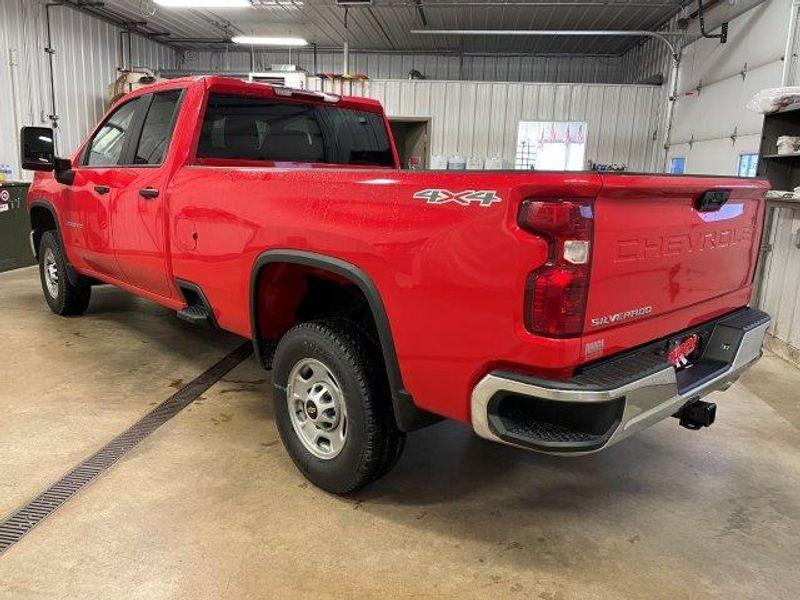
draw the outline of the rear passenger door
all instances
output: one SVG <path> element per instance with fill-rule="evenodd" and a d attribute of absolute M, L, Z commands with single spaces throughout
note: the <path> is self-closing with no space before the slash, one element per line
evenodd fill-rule
<path fill-rule="evenodd" d="M 124 280 L 139 289 L 161 297 L 172 298 L 176 293 L 172 280 L 168 257 L 166 188 L 171 172 L 171 166 L 166 159 L 184 90 L 175 89 L 143 96 L 143 105 L 135 131 L 138 135 L 131 147 L 126 166 L 120 168 L 119 178 L 125 183 L 114 199 L 111 222 L 115 253 Z"/>

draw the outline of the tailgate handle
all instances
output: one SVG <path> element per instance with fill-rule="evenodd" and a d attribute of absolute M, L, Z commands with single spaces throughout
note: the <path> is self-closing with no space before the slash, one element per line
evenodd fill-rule
<path fill-rule="evenodd" d="M 700 212 L 711 212 L 719 210 L 722 206 L 726 204 L 730 197 L 731 193 L 731 189 L 714 189 L 712 190 L 708 190 L 699 195 L 695 201 L 694 206 Z"/>

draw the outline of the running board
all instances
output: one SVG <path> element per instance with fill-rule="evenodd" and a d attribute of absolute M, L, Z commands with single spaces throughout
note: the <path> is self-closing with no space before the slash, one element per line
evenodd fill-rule
<path fill-rule="evenodd" d="M 207 308 L 201 305 L 191 305 L 181 310 L 177 311 L 178 318 L 197 325 L 207 325 L 212 323 L 211 316 Z"/>

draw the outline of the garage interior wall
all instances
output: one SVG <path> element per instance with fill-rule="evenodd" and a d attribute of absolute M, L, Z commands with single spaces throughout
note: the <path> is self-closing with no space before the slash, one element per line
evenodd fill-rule
<path fill-rule="evenodd" d="M 86 134 L 100 119 L 106 108 L 107 88 L 117 76 L 116 70 L 120 63 L 120 29 L 106 22 L 67 7 L 55 6 L 50 8 L 57 113 L 59 117 L 57 135 L 58 151 L 64 155 L 69 154 Z M 20 172 L 18 160 L 18 129 L 25 125 L 50 126 L 51 105 L 49 67 L 44 49 L 47 45 L 44 0 L 3 0 L 0 4 L 0 81 L 6 82 L 4 99 L 0 104 L 0 137 L 4 142 L 0 147 L 0 164 L 10 164 L 13 179 L 30 179 L 30 173 Z M 175 68 L 179 62 L 176 50 L 132 34 L 130 48 L 130 64 L 158 68 Z"/>
<path fill-rule="evenodd" d="M 730 22 L 728 43 L 723 45 L 716 39 L 699 39 L 685 48 L 680 73 L 680 93 L 677 105 L 669 157 L 686 157 L 686 173 L 729 175 L 737 174 L 739 156 L 748 153 L 759 153 L 763 117 L 747 110 L 744 105 L 760 90 L 780 86 L 791 5 L 791 0 L 770 0 Z"/>
<path fill-rule="evenodd" d="M 629 83 L 623 69 L 623 57 L 617 56 L 552 55 L 548 56 L 449 55 L 445 54 L 361 52 L 353 50 L 350 54 L 349 73 L 365 75 L 372 79 L 407 79 L 411 70 L 416 70 L 429 80 L 512 81 L 519 82 L 591 83 Z M 256 71 L 270 71 L 273 64 L 297 64 L 309 73 L 341 73 L 343 69 L 342 50 L 321 50 L 317 52 L 315 69 L 313 50 L 304 50 L 254 52 L 253 61 Z M 187 52 L 182 68 L 203 71 L 249 71 L 251 62 L 250 53 L 231 50 Z"/>
<path fill-rule="evenodd" d="M 374 98 L 381 101 L 390 117 L 430 118 L 431 124 L 431 155 L 475 157 L 481 158 L 501 156 L 509 167 L 514 164 L 518 121 L 585 121 L 588 125 L 586 159 L 600 163 L 621 163 L 636 171 L 652 170 L 657 162 L 659 154 L 654 138 L 662 112 L 660 88 L 651 86 L 509 83 L 449 81 L 370 80 L 366 82 L 347 84 L 343 93 Z M 334 93 L 343 91 L 339 83 L 312 79 L 311 87 Z"/>

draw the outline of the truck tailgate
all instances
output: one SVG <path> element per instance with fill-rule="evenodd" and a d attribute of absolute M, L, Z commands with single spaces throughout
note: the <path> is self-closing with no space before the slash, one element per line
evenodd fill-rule
<path fill-rule="evenodd" d="M 670 321 L 673 332 L 695 324 L 702 318 L 707 318 L 714 300 L 738 290 L 750 290 L 757 260 L 763 210 L 763 197 L 768 185 L 763 181 L 733 178 L 637 175 L 604 175 L 602 189 L 595 202 L 595 224 L 590 282 L 584 333 L 588 336 L 602 331 L 611 342 L 616 331 L 650 320 L 664 323 L 664 315 L 674 315 Z M 668 333 L 654 328 L 636 327 L 639 344 Z M 721 189 L 724 202 L 721 207 L 701 205 L 703 200 L 715 200 L 704 193 Z M 606 344 L 605 353 L 615 344 Z M 601 351 L 602 344 L 594 344 Z"/>

